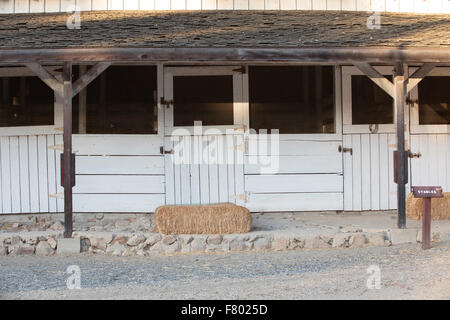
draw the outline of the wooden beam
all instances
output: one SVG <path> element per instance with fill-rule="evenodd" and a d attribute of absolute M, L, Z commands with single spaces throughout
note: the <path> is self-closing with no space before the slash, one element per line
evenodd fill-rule
<path fill-rule="evenodd" d="M 62 93 L 63 89 L 63 85 L 62 82 L 58 81 L 55 76 L 54 76 L 38 63 L 27 63 L 26 66 L 32 71 L 45 83 L 54 91 L 57 93 Z"/>
<path fill-rule="evenodd" d="M 408 79 L 407 88 L 407 92 L 405 93 L 408 93 L 419 84 L 419 82 L 435 68 L 437 64 L 435 63 L 424 63 L 421 67 L 414 72 Z"/>
<path fill-rule="evenodd" d="M 372 66 L 365 62 L 357 63 L 355 61 L 354 65 L 362 72 L 368 77 L 376 84 L 385 92 L 394 98 L 395 97 L 394 90 L 394 84 L 382 75 L 375 69 Z"/>
<path fill-rule="evenodd" d="M 87 94 L 86 87 L 82 88 L 79 93 L 78 104 L 78 133 L 81 134 L 85 134 L 86 132 L 86 116 L 87 108 L 86 110 L 87 104 Z M 87 66 L 83 65 L 79 65 L 79 73 L 80 77 L 83 77 L 86 73 Z"/>
<path fill-rule="evenodd" d="M 72 152 L 72 67 L 71 63 L 65 63 L 63 70 L 63 78 L 64 82 L 63 87 L 63 98 L 64 120 L 64 127 L 63 140 L 64 144 L 63 163 L 63 174 L 64 200 L 64 224 L 65 228 L 64 235 L 65 238 L 71 238 L 73 229 L 73 207 L 72 190 L 74 183 L 72 173 L 73 166 L 75 165 L 72 160 L 73 159 Z"/>
<path fill-rule="evenodd" d="M 402 229 L 406 228 L 406 190 L 405 190 L 407 178 L 407 154 L 405 150 L 405 128 L 404 124 L 405 116 L 406 90 L 405 72 L 403 64 L 397 63 L 394 69 L 394 102 L 396 113 L 397 150 L 397 199 L 398 221 L 398 228 Z"/>
<path fill-rule="evenodd" d="M 441 63 L 450 63 L 450 48 L 400 48 L 346 47 L 325 47 L 315 48 L 311 47 L 289 48 L 242 48 L 216 47 L 214 48 L 77 48 L 55 49 L 10 49 L 0 50 L 0 64 L 17 64 L 32 63 L 59 64 L 63 61 L 68 61 L 73 63 L 120 62 L 140 63 L 157 62 L 218 62 L 231 62 L 244 61 L 255 62 L 259 61 L 300 62 L 350 63 L 357 62 L 382 63 L 404 62 L 409 64 L 426 62 Z"/>
<path fill-rule="evenodd" d="M 75 96 L 90 83 L 98 77 L 102 72 L 108 68 L 111 64 L 110 62 L 100 62 L 95 65 L 91 68 L 90 68 L 88 72 L 80 77 L 73 85 L 73 96 Z"/>

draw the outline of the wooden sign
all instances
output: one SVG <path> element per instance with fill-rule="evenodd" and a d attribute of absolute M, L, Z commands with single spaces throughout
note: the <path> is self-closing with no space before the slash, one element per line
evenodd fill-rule
<path fill-rule="evenodd" d="M 443 187 L 437 186 L 413 186 L 412 189 L 413 194 L 415 198 L 439 198 L 443 197 L 442 188 Z"/>

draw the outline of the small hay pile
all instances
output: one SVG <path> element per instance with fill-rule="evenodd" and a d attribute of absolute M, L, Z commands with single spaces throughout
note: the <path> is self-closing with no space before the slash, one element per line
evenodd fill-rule
<path fill-rule="evenodd" d="M 158 231 L 163 234 L 220 234 L 243 233 L 249 232 L 251 227 L 252 219 L 250 212 L 247 208 L 230 203 L 218 203 L 220 204 L 202 205 L 167 205 L 158 207 L 155 212 L 155 220 Z"/>
<path fill-rule="evenodd" d="M 432 198 L 431 203 L 431 216 L 432 220 L 439 220 L 450 219 L 450 193 L 443 193 L 445 197 L 441 198 Z M 422 216 L 423 212 L 423 199 L 419 198 L 415 198 L 411 192 L 407 197 L 406 206 L 407 215 L 408 217 L 416 220 L 420 220 Z"/>

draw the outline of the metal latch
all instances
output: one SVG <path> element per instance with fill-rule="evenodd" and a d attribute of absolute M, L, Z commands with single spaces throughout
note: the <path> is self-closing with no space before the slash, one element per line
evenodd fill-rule
<path fill-rule="evenodd" d="M 339 144 L 338 150 L 339 152 L 346 153 L 346 152 L 350 153 L 351 156 L 353 151 L 352 148 L 344 148 L 340 145 Z"/>
<path fill-rule="evenodd" d="M 420 152 L 418 153 L 413 153 L 409 150 L 408 149 L 408 154 L 407 154 L 409 158 L 420 158 L 422 156 Z"/>
<path fill-rule="evenodd" d="M 165 100 L 164 97 L 161 97 L 160 102 L 161 105 L 165 105 L 168 109 L 172 104 L 173 106 L 173 100 Z"/>
<path fill-rule="evenodd" d="M 175 152 L 172 150 L 164 150 L 164 148 L 162 145 L 160 148 L 160 154 L 172 154 Z"/>

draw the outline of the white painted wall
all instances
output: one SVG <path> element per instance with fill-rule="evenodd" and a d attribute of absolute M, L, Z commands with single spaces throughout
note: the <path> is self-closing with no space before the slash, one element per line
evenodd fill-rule
<path fill-rule="evenodd" d="M 57 12 L 65 12 L 68 5 L 76 4 L 82 11 L 97 10 L 249 10 L 327 10 L 401 12 L 428 13 L 450 13 L 450 1 L 446 0 L 91 0 L 0 0 L 0 13 Z"/>

